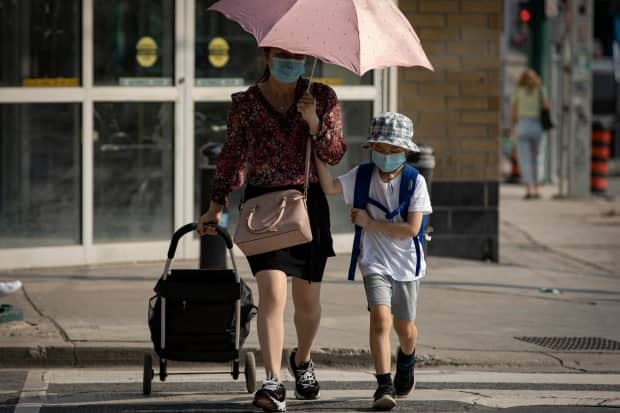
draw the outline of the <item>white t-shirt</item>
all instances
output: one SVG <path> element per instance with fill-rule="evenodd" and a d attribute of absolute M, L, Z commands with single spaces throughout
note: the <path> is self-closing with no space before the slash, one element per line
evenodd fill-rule
<path fill-rule="evenodd" d="M 416 251 L 413 237 L 399 238 L 364 229 L 361 234 L 360 253 L 358 264 L 362 275 L 374 273 L 388 274 L 398 281 L 410 281 L 422 278 L 425 274 L 426 265 L 422 248 L 420 248 L 420 271 L 416 278 Z M 399 192 L 402 173 L 387 183 L 382 181 L 379 175 L 378 168 L 374 168 L 370 183 L 369 196 L 383 205 L 391 212 L 399 206 Z M 425 214 L 432 213 L 431 203 L 424 177 L 418 173 L 415 190 L 411 198 L 408 210 Z M 337 178 L 342 185 L 344 200 L 347 205 L 353 205 L 355 183 L 358 166 Z M 374 205 L 368 204 L 367 211 L 370 217 L 375 220 L 388 221 L 383 211 Z M 390 222 L 403 222 L 401 215 L 397 214 Z"/>

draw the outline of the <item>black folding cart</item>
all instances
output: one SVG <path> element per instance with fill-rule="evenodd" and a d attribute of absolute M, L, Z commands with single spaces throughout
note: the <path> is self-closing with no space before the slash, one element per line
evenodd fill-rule
<path fill-rule="evenodd" d="M 228 374 L 228 372 L 190 372 L 168 373 L 167 361 L 208 362 L 230 362 L 231 366 L 230 374 L 236 381 L 240 374 L 240 351 L 250 331 L 250 321 L 256 314 L 256 307 L 253 302 L 251 289 L 239 276 L 232 251 L 233 243 L 226 230 L 218 225 L 217 232 L 224 240 L 228 249 L 233 269 L 170 269 L 178 242 L 183 235 L 193 232 L 197 228 L 197 223 L 189 223 L 178 229 L 172 236 L 163 273 L 155 287 L 156 295 L 149 299 L 148 322 L 155 351 L 159 359 L 159 378 L 163 382 L 169 374 Z M 255 392 L 256 370 L 254 353 L 246 351 L 243 370 L 248 393 Z M 144 357 L 143 384 L 143 393 L 148 396 L 151 392 L 151 384 L 155 374 L 152 355 L 148 353 Z"/>

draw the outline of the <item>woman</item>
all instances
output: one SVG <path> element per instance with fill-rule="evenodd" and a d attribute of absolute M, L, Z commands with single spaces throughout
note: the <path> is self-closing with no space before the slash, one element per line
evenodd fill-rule
<path fill-rule="evenodd" d="M 219 223 L 222 210 L 228 203 L 227 194 L 233 189 L 241 186 L 246 175 L 247 183 L 244 200 L 272 191 L 293 188 L 302 190 L 307 140 L 311 138 L 313 151 L 320 159 L 333 165 L 340 161 L 346 149 L 343 139 L 340 105 L 334 91 L 326 85 L 313 83 L 308 93 L 308 80 L 300 78 L 304 71 L 305 57 L 275 48 L 266 48 L 263 53 L 267 64 L 263 77 L 246 91 L 232 95 L 232 104 L 229 115 L 227 136 L 217 164 L 211 201 L 208 211 L 199 218 L 198 231 L 201 235 L 215 233 L 211 224 Z M 320 287 L 327 258 L 334 255 L 330 228 L 328 204 L 318 182 L 316 171 L 311 162 L 308 208 L 314 241 L 306 244 L 248 257 L 249 264 L 257 282 L 259 295 L 259 308 L 257 320 L 259 342 L 267 377 L 255 395 L 253 404 L 267 411 L 285 411 L 285 390 L 279 378 L 284 336 L 284 312 L 287 290 L 287 276 L 292 276 L 292 292 L 295 309 L 294 321 L 297 334 L 298 345 L 288 358 L 289 369 L 295 378 L 297 399 L 317 399 L 320 394 L 320 387 L 315 375 L 310 353 L 320 320 Z"/>
<path fill-rule="evenodd" d="M 543 92 L 540 79 L 532 69 L 526 69 L 520 77 L 517 88 L 511 97 L 511 137 L 517 136 L 517 150 L 522 180 L 526 186 L 525 199 L 540 199 L 539 186 L 539 151 L 543 130 L 540 119 L 541 108 L 550 109 L 550 104 Z"/>

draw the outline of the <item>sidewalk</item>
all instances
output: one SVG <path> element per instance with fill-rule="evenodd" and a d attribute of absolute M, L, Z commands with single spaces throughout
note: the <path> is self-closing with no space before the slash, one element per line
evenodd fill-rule
<path fill-rule="evenodd" d="M 559 351 L 518 340 L 513 337 L 590 337 L 620 341 L 620 199 L 554 200 L 554 188 L 544 188 L 544 200 L 522 201 L 522 187 L 502 186 L 500 193 L 500 264 L 435 257 L 429 257 L 429 272 L 423 281 L 418 309 L 419 338 L 417 352 L 422 366 L 459 366 L 522 369 L 542 371 L 620 371 L 620 347 L 614 351 Z M 24 311 L 24 322 L 0 323 L 0 366 L 71 366 L 137 364 L 142 362 L 143 353 L 152 349 L 146 322 L 147 299 L 163 268 L 163 261 L 114 265 L 0 272 L 0 279 L 20 279 L 25 285 L 20 292 L 0 298 L 1 303 L 14 305 Z M 329 260 L 322 294 L 323 316 L 313 359 L 320 365 L 370 365 L 367 340 L 368 318 L 362 284 L 345 281 L 350 256 L 342 255 Z M 287 306 L 285 348 L 296 345 L 292 319 L 292 302 Z M 238 260 L 239 270 L 256 293 L 256 286 L 244 260 Z M 245 349 L 257 351 L 256 330 L 254 321 Z M 176 267 L 195 268 L 196 262 L 175 262 Z"/>

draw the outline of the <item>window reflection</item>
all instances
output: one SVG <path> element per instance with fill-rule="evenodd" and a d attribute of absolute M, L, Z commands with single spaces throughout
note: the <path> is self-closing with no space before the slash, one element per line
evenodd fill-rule
<path fill-rule="evenodd" d="M 56 104 L 0 104 L 0 248 L 26 247 L 79 244 L 81 239 L 81 105 L 77 103 Z"/>
<path fill-rule="evenodd" d="M 95 0 L 94 25 L 94 60 L 95 68 L 94 80 L 97 85 L 145 86 L 173 86 L 174 68 L 174 17 L 175 13 L 173 0 Z"/>
<path fill-rule="evenodd" d="M 226 137 L 226 127 L 230 102 L 196 102 L 195 107 L 195 128 L 194 147 L 195 159 L 194 192 L 194 216 L 198 217 L 207 210 L 200 205 L 208 206 L 209 196 L 211 186 L 209 180 L 212 178 L 219 151 Z M 228 227 L 230 233 L 234 232 L 238 217 L 238 206 L 242 196 L 243 190 L 237 190 L 229 194 L 231 208 L 227 210 L 221 224 Z"/>
<path fill-rule="evenodd" d="M 94 240 L 98 242 L 148 240 L 149 241 L 167 239 L 172 231 L 173 215 L 173 132 L 174 104 L 169 102 L 129 103 L 115 103 L 95 103 L 94 184 Z"/>
<path fill-rule="evenodd" d="M 236 23 L 217 12 L 207 10 L 217 0 L 196 0 L 195 82 L 197 86 L 236 86 L 252 84 L 264 73 L 264 63 L 262 54 L 253 36 L 244 30 Z M 373 83 L 373 76 L 372 71 L 360 77 L 345 69 L 318 61 L 315 74 L 319 81 L 333 85 L 369 85 Z M 313 58 L 307 58 L 305 76 L 310 76 L 312 68 Z"/>
<path fill-rule="evenodd" d="M 331 175 L 335 177 L 345 173 L 360 163 L 365 162 L 369 160 L 368 150 L 362 148 L 362 145 L 367 141 L 368 133 L 373 114 L 373 101 L 341 101 L 344 134 L 347 150 L 343 158 L 339 164 L 334 166 L 330 166 Z M 341 196 L 328 196 L 328 200 L 330 207 L 332 232 L 337 233 L 350 233 L 352 230 L 352 225 L 350 219 L 350 206 L 345 205 Z"/>
<path fill-rule="evenodd" d="M 0 0 L 0 86 L 79 86 L 81 82 L 81 0 Z"/>

